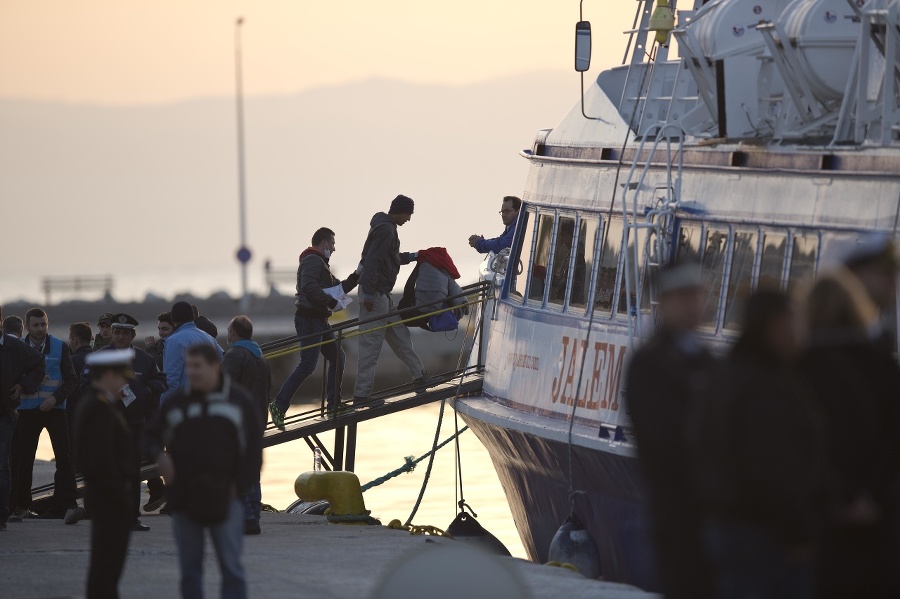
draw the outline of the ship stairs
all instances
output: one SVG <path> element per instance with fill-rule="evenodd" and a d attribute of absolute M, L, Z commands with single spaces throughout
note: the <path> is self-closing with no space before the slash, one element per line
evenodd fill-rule
<path fill-rule="evenodd" d="M 323 384 L 319 407 L 286 416 L 284 430 L 280 430 L 270 423 L 265 428 L 262 447 L 266 448 L 302 439 L 309 448 L 322 452 L 322 469 L 353 471 L 355 467 L 358 427 L 361 423 L 450 398 L 481 393 L 483 378 L 483 359 L 477 359 L 464 368 L 450 370 L 430 377 L 427 389 L 415 389 L 411 383 L 375 391 L 372 400 L 384 400 L 383 404 L 376 407 L 354 408 L 336 413 L 326 409 L 325 376 L 327 366 L 323 360 Z M 491 283 L 481 282 L 463 287 L 463 293 L 445 299 L 465 298 L 465 306 L 483 311 Z M 299 351 L 300 337 L 292 336 L 270 342 L 262 345 L 264 356 L 270 360 Z M 359 326 L 385 318 L 381 315 L 376 319 L 352 319 L 333 325 L 336 344 L 361 334 Z M 51 483 L 32 488 L 32 509 L 40 512 L 52 498 L 55 485 Z M 425 316 L 450 310 L 439 305 L 421 305 L 408 309 L 395 311 L 389 314 L 400 316 L 401 320 L 389 326 L 405 326 L 415 318 L 408 317 L 408 310 L 428 311 Z M 146 462 L 142 466 L 140 477 L 143 481 L 158 475 L 156 463 Z M 318 435 L 334 431 L 334 443 L 331 451 Z M 85 480 L 79 475 L 76 480 L 79 498 L 83 496 Z M 482 327 L 476 325 L 474 334 L 480 334 Z M 479 339 L 478 348 L 484 346 Z"/>
<path fill-rule="evenodd" d="M 643 137 L 624 182 L 621 206 L 625 255 L 625 282 L 629 332 L 629 342 L 633 348 L 635 340 L 642 340 L 655 329 L 659 318 L 657 285 L 659 270 L 669 262 L 673 254 L 673 234 L 676 211 L 680 206 L 683 165 L 683 132 L 676 124 L 661 123 L 655 126 L 657 130 L 655 136 L 647 135 Z M 665 166 L 665 177 L 663 183 L 651 183 L 648 177 L 651 167 Z"/>

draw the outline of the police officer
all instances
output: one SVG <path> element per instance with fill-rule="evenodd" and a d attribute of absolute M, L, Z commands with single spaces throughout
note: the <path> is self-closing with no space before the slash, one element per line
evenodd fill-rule
<path fill-rule="evenodd" d="M 97 350 L 112 344 L 112 327 L 113 313 L 103 313 L 98 320 L 98 333 L 94 339 L 94 349 Z"/>
<path fill-rule="evenodd" d="M 91 553 L 86 592 L 87 599 L 118 597 L 118 582 L 124 565 L 130 533 L 134 524 L 134 493 L 139 487 L 139 456 L 132 433 L 122 410 L 116 408 L 123 400 L 123 390 L 133 379 L 131 366 L 136 353 L 130 349 L 94 352 L 88 355 L 86 362 L 90 369 L 91 385 L 81 398 L 76 415 L 76 463 L 86 482 L 85 504 L 92 517 L 91 540 Z"/>
<path fill-rule="evenodd" d="M 134 454 L 136 467 L 139 472 L 142 456 L 141 445 L 144 435 L 144 430 L 147 419 L 152 417 L 158 408 L 160 395 L 167 387 L 165 376 L 158 368 L 155 359 L 144 351 L 133 347 L 132 343 L 136 335 L 137 320 L 128 314 L 120 313 L 112 316 L 112 345 L 100 351 L 120 350 L 133 350 L 134 358 L 132 366 L 133 376 L 122 389 L 122 400 L 116 407 L 122 411 L 131 429 L 135 446 Z M 149 527 L 139 522 L 141 491 L 139 484 L 133 490 L 134 531 L 148 531 Z M 151 499 L 165 496 L 164 484 L 158 476 L 147 481 Z"/>

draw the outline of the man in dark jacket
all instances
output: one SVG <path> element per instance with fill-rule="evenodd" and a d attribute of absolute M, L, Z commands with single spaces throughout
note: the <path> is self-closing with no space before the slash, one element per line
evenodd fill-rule
<path fill-rule="evenodd" d="M 103 313 L 98 320 L 98 333 L 94 339 L 94 349 L 97 350 L 112 344 L 112 327 L 111 327 L 113 315 L 112 313 Z"/>
<path fill-rule="evenodd" d="M 701 544 L 701 515 L 691 473 L 686 436 L 687 419 L 698 394 L 716 363 L 693 332 L 702 320 L 705 298 L 698 264 L 680 264 L 661 272 L 659 284 L 661 329 L 633 355 L 627 374 L 627 403 L 635 431 L 641 468 L 646 478 L 649 515 L 657 552 L 661 588 L 666 599 L 703 599 L 714 596 L 713 576 Z"/>
<path fill-rule="evenodd" d="M 343 350 L 337 347 L 328 319 L 338 306 L 338 300 L 324 290 L 340 285 L 344 294 L 356 287 L 360 275 L 353 273 L 342 283 L 329 271 L 330 256 L 336 251 L 335 234 L 332 230 L 322 227 L 313 234 L 310 247 L 301 253 L 297 272 L 295 328 L 300 341 L 300 362 L 284 382 L 275 399 L 269 406 L 273 423 L 280 429 L 284 430 L 284 416 L 289 407 L 293 396 L 302 384 L 315 370 L 320 352 L 328 363 L 327 378 L 327 401 L 329 409 L 336 410 L 341 397 L 341 387 L 345 358 Z"/>
<path fill-rule="evenodd" d="M 66 399 L 78 387 L 78 378 L 73 368 L 70 349 L 63 340 L 49 334 L 49 321 L 46 312 L 40 308 L 32 308 L 25 314 L 25 325 L 29 334 L 22 340 L 45 356 L 46 376 L 35 394 L 22 394 L 18 408 L 19 417 L 12 463 L 13 474 L 11 498 L 15 508 L 8 521 L 17 522 L 34 515 L 30 512 L 33 467 L 41 433 L 45 428 L 50 438 L 56 463 L 52 506 L 40 515 L 44 518 L 63 519 L 68 510 L 77 508 L 77 492 L 69 438 L 69 430 L 66 415 Z"/>
<path fill-rule="evenodd" d="M 79 378 L 79 384 L 75 391 L 71 393 L 66 402 L 67 417 L 71 447 L 75 447 L 74 435 L 75 431 L 75 415 L 77 411 L 77 405 L 84 391 L 90 384 L 90 377 L 86 365 L 86 358 L 92 351 L 91 342 L 93 337 L 90 325 L 85 322 L 70 324 L 69 331 L 69 347 L 72 353 L 72 363 L 74 371 Z"/>
<path fill-rule="evenodd" d="M 214 323 L 213 323 L 205 316 L 201 315 L 200 311 L 197 305 L 193 304 L 191 305 L 194 315 L 194 323 L 198 329 L 207 333 L 214 339 L 216 339 L 218 335 L 218 330 Z"/>
<path fill-rule="evenodd" d="M 11 470 L 10 466 L 11 446 L 17 418 L 16 408 L 22 393 L 29 394 L 37 391 L 45 376 L 44 356 L 28 345 L 13 337 L 0 332 L 0 531 L 5 530 L 10 511 Z"/>
<path fill-rule="evenodd" d="M 411 220 L 414 209 L 414 200 L 400 194 L 393 201 L 388 213 L 379 213 L 373 216 L 362 253 L 362 273 L 360 279 L 360 294 L 361 306 L 359 316 L 361 321 L 373 320 L 360 326 L 358 370 L 354 395 L 354 406 L 375 406 L 384 404 L 384 400 L 373 401 L 371 396 L 378 359 L 385 339 L 394 353 L 406 364 L 418 390 L 424 390 L 428 383 L 426 371 L 414 349 L 408 327 L 395 325 L 402 319 L 397 315 L 380 317 L 395 311 L 391 293 L 401 266 L 417 259 L 416 253 L 401 253 L 397 228 Z"/>
<path fill-rule="evenodd" d="M 149 436 L 150 447 L 167 482 L 168 506 L 172 513 L 181 573 L 182 597 L 203 597 L 202 567 L 205 529 L 209 529 L 222 574 L 222 597 L 246 598 L 246 582 L 240 558 L 243 544 L 243 506 L 238 498 L 254 484 L 262 465 L 262 442 L 258 412 L 248 394 L 223 374 L 217 351 L 213 346 L 204 343 L 188 347 L 185 358 L 188 385 L 178 390 L 163 406 Z"/>
<path fill-rule="evenodd" d="M 145 351 L 153 357 L 156 361 L 159 369 L 163 371 L 163 357 L 166 339 L 175 331 L 175 325 L 170 312 L 165 312 L 157 315 L 157 330 L 159 334 L 159 340 L 152 336 L 145 337 Z"/>
<path fill-rule="evenodd" d="M 135 455 L 136 449 L 131 430 L 118 406 L 123 398 L 121 391 L 131 377 L 130 366 L 133 359 L 133 351 L 98 351 L 89 355 L 86 361 L 90 369 L 91 385 L 83 393 L 76 416 L 76 434 L 75 457 L 78 469 L 85 477 L 85 504 L 91 515 L 91 552 L 86 593 L 87 597 L 118 598 L 118 582 L 126 559 L 129 536 L 134 524 L 133 499 L 134 490 L 139 488 L 138 471 Z"/>
<path fill-rule="evenodd" d="M 233 381 L 249 392 L 260 417 L 259 435 L 262 436 L 267 418 L 268 401 L 271 391 L 271 369 L 258 344 L 252 340 L 253 324 L 247 316 L 241 315 L 233 318 L 228 327 L 228 339 L 231 349 L 225 353 L 223 360 L 223 370 Z M 244 534 L 260 534 L 261 496 L 259 472 L 249 491 L 242 496 L 244 508 Z"/>
<path fill-rule="evenodd" d="M 128 314 L 121 313 L 114 315 L 112 320 L 113 344 L 99 351 L 116 350 L 133 350 L 134 358 L 132 367 L 133 375 L 126 386 L 122 388 L 123 399 L 115 405 L 122 411 L 131 429 L 134 443 L 135 468 L 140 471 L 143 454 L 141 446 L 144 440 L 145 426 L 158 410 L 160 396 L 167 388 L 165 376 L 158 368 L 154 359 L 144 351 L 132 346 L 139 322 Z M 150 496 L 149 505 L 155 509 L 164 502 L 165 490 L 162 480 L 157 476 L 147 480 Z M 132 502 L 135 518 L 134 531 L 149 531 L 149 526 L 143 525 L 138 518 L 140 511 L 141 488 L 138 484 L 133 491 Z"/>

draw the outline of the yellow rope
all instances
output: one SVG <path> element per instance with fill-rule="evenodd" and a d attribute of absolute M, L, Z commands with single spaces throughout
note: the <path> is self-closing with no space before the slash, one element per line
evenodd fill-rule
<path fill-rule="evenodd" d="M 430 312 L 365 330 L 356 330 L 350 333 L 342 335 L 342 340 L 348 339 L 383 329 L 405 324 L 419 319 L 469 306 L 485 302 L 487 298 L 480 298 L 459 305 Z M 299 345 L 292 347 L 274 350 L 263 355 L 268 359 L 277 358 L 306 349 L 316 348 L 328 344 L 337 342 L 335 338 L 301 347 Z"/>

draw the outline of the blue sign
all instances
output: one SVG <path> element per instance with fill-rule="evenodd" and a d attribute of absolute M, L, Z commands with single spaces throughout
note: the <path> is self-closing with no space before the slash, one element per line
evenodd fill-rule
<path fill-rule="evenodd" d="M 236 256 L 237 256 L 238 261 L 242 263 L 246 263 L 250 261 L 251 257 L 251 251 L 246 247 L 241 247 L 237 252 Z"/>

